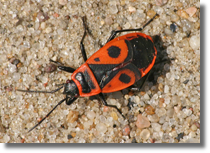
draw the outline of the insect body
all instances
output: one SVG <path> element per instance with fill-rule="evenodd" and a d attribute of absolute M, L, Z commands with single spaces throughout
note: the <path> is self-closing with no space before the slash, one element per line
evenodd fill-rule
<path fill-rule="evenodd" d="M 67 80 L 65 84 L 61 87 L 53 91 L 38 91 L 22 90 L 18 89 L 18 91 L 27 92 L 49 93 L 53 93 L 59 90 L 64 87 L 64 92 L 62 93 L 66 95 L 66 98 L 60 101 L 41 121 L 28 131 L 30 131 L 35 128 L 49 116 L 56 107 L 65 101 L 67 105 L 72 104 L 79 96 L 84 97 L 97 95 L 105 106 L 113 107 L 124 117 L 121 112 L 116 106 L 112 105 L 108 105 L 102 93 L 108 93 L 118 91 L 126 88 L 132 85 L 146 75 L 150 71 L 154 64 L 157 56 L 157 51 L 154 45 L 153 41 L 151 37 L 145 34 L 137 32 L 138 33 L 131 33 L 115 38 L 116 34 L 121 32 L 132 31 L 140 31 L 154 19 L 158 15 L 156 14 L 152 19 L 143 26 L 143 28 L 135 29 L 127 29 L 123 30 L 113 31 L 106 44 L 99 50 L 95 53 L 88 59 L 87 58 L 83 44 L 84 38 L 87 32 L 87 28 L 83 17 L 84 34 L 80 43 L 80 46 L 85 63 L 75 70 L 74 68 L 68 67 L 61 65 L 58 66 L 59 69 L 72 73 L 71 80 Z M 60 63 L 51 60 L 51 62 Z"/>
<path fill-rule="evenodd" d="M 155 62 L 157 51 L 150 36 L 146 35 L 142 33 L 132 33 L 125 35 L 121 36 L 114 39 L 109 42 L 98 51 L 89 58 L 84 64 L 73 73 L 71 79 L 74 81 L 69 84 L 74 83 L 77 87 L 78 94 L 83 97 L 96 95 L 100 93 L 106 93 L 118 91 L 126 88 L 132 85 L 137 81 L 147 74 L 153 66 Z M 65 93 L 68 94 L 68 92 Z"/>

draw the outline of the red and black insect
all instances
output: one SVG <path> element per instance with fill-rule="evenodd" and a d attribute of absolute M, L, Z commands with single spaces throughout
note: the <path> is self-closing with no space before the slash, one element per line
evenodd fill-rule
<path fill-rule="evenodd" d="M 75 70 L 74 68 L 68 67 L 62 65 L 58 62 L 50 60 L 52 62 L 59 64 L 58 68 L 64 71 L 72 73 L 71 80 L 67 80 L 61 87 L 55 90 L 51 91 L 38 91 L 22 90 L 18 89 L 18 91 L 26 92 L 49 93 L 53 93 L 63 88 L 64 88 L 63 94 L 65 94 L 66 98 L 60 101 L 39 123 L 29 130 L 29 132 L 35 128 L 45 120 L 52 112 L 56 107 L 65 101 L 67 105 L 72 104 L 79 96 L 84 97 L 97 95 L 105 106 L 113 107 L 124 117 L 121 112 L 116 106 L 112 105 L 108 105 L 102 93 L 108 93 L 118 91 L 129 87 L 142 78 L 150 71 L 154 64 L 156 59 L 157 53 L 155 46 L 151 37 L 145 34 L 137 32 L 138 33 L 131 33 L 115 38 L 116 34 L 118 33 L 130 31 L 140 31 L 152 21 L 157 15 L 157 13 L 153 18 L 148 21 L 143 27 L 138 29 L 126 29 L 122 30 L 112 31 L 111 35 L 104 46 L 95 53 L 88 59 L 87 58 L 83 43 L 85 37 L 87 33 L 87 28 L 83 17 L 84 34 L 80 43 L 81 52 L 85 63 Z"/>

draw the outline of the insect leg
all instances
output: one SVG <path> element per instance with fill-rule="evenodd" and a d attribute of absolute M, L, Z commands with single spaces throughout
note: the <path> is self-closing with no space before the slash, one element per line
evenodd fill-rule
<path fill-rule="evenodd" d="M 68 73 L 72 73 L 76 70 L 74 68 L 63 66 L 58 66 L 59 69 L 63 71 L 70 72 Z"/>
<path fill-rule="evenodd" d="M 98 96 L 102 102 L 103 104 L 103 105 L 114 108 L 121 114 L 121 115 L 125 120 L 125 117 L 122 113 L 117 107 L 118 106 L 112 105 L 108 105 L 102 93 L 101 93 L 99 94 L 98 95 Z"/>
<path fill-rule="evenodd" d="M 137 84 L 137 87 L 133 86 L 130 87 L 130 90 L 135 91 L 140 91 L 140 90 L 143 86 L 146 81 L 151 73 L 151 72 L 150 70 L 148 74 L 147 74 L 142 78 L 141 78 Z"/>
<path fill-rule="evenodd" d="M 70 98 L 68 96 L 66 96 L 66 105 L 71 105 L 77 99 L 77 97 Z M 69 98 L 69 99 L 68 98 Z"/>
<path fill-rule="evenodd" d="M 58 68 L 63 71 L 70 72 L 68 73 L 72 73 L 76 70 L 75 69 L 71 67 L 63 66 L 63 64 L 59 62 L 55 61 L 51 59 L 50 58 L 50 62 L 52 62 L 59 65 Z"/>
<path fill-rule="evenodd" d="M 152 18 L 141 28 L 134 29 L 130 29 L 116 30 L 117 31 L 113 30 L 111 33 L 111 34 L 106 43 L 107 43 L 113 39 L 114 39 L 117 33 L 125 32 L 132 31 L 141 31 L 150 23 L 151 23 L 158 14 L 157 13 L 152 17 L 154 18 Z"/>
<path fill-rule="evenodd" d="M 135 85 L 139 87 L 132 86 L 128 87 L 131 89 L 129 90 L 136 91 L 140 91 L 140 90 L 143 86 L 145 82 L 146 82 L 148 78 L 151 74 L 151 70 L 152 71 L 151 69 L 148 74 L 147 74 L 136 83 L 138 85 Z M 156 61 L 154 65 L 156 66 L 156 65 L 166 62 L 172 62 L 170 61 L 175 59 L 173 58 L 169 59 L 164 59 L 160 61 Z"/>
<path fill-rule="evenodd" d="M 87 59 L 87 56 L 85 50 L 83 42 L 85 37 L 87 34 L 87 27 L 85 21 L 86 19 L 84 15 L 82 18 L 84 30 L 84 33 L 80 43 L 80 47 L 81 51 L 84 61 L 88 60 Z"/>

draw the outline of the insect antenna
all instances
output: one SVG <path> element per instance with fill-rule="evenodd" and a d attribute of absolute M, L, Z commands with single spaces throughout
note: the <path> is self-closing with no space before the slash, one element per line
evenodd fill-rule
<path fill-rule="evenodd" d="M 70 97 L 67 97 L 59 102 L 58 103 L 55 107 L 54 105 L 54 107 L 46 116 L 33 127 L 27 132 L 29 133 L 30 132 L 42 123 L 54 110 L 66 100 Z"/>
<path fill-rule="evenodd" d="M 15 89 L 18 91 L 23 92 L 27 92 L 40 93 L 54 93 L 58 91 L 64 87 L 64 85 L 54 90 L 50 91 L 39 91 L 33 90 L 29 90 Z"/>
<path fill-rule="evenodd" d="M 18 91 L 23 92 L 38 93 L 54 93 L 58 91 L 64 87 L 64 84 L 61 84 L 62 86 L 54 90 L 50 91 L 43 91 L 29 90 L 15 89 Z M 42 123 L 55 109 L 66 100 L 70 97 L 66 97 L 66 98 L 60 101 L 47 115 L 39 122 L 33 127 L 27 132 L 30 132 L 31 131 Z"/>

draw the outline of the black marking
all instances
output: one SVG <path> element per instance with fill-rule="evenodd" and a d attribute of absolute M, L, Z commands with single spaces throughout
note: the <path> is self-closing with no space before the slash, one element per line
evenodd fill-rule
<path fill-rule="evenodd" d="M 101 89 L 109 83 L 117 74 L 118 73 L 122 70 L 124 69 L 128 69 L 132 71 L 133 73 L 134 71 L 135 77 L 135 81 L 137 81 L 141 78 L 141 74 L 137 67 L 133 64 L 131 63 L 127 65 L 114 71 L 110 71 L 111 70 L 115 69 L 118 65 L 104 64 L 89 64 L 89 66 L 98 82 Z M 108 75 L 106 79 L 104 80 L 101 79 L 107 76 L 106 75 L 108 71 L 112 72 L 109 74 Z"/>
<path fill-rule="evenodd" d="M 87 71 L 84 71 L 84 75 L 85 79 L 88 84 L 88 85 L 91 89 L 95 89 L 96 88 L 93 82 L 92 81 L 92 80 L 89 75 Z"/>
<path fill-rule="evenodd" d="M 133 39 L 129 41 L 125 41 L 128 47 L 128 49 L 133 51 L 133 58 L 132 63 L 136 66 L 141 69 L 142 68 L 146 68 L 151 64 L 155 54 L 155 49 L 154 44 L 150 39 L 142 37 L 143 36 L 138 35 L 138 37 Z"/>
<path fill-rule="evenodd" d="M 118 58 L 121 52 L 121 49 L 119 47 L 115 46 L 112 46 L 107 49 L 108 51 L 109 56 L 113 58 Z"/>
<path fill-rule="evenodd" d="M 120 81 L 127 84 L 131 81 L 131 77 L 124 73 L 122 73 L 119 78 Z"/>
<path fill-rule="evenodd" d="M 117 66 L 117 64 L 89 64 L 89 66 L 95 77 L 98 83 L 100 83 L 101 80 L 103 76 L 104 74 L 105 76 L 106 72 L 111 70 Z"/>
<path fill-rule="evenodd" d="M 99 62 L 100 60 L 100 58 L 95 58 L 94 61 Z"/>
<path fill-rule="evenodd" d="M 85 93 L 90 93 L 91 91 L 91 90 L 86 81 L 84 78 L 83 74 L 80 72 L 77 73 L 75 78 L 77 79 L 75 80 L 78 80 L 82 87 L 82 92 Z"/>

